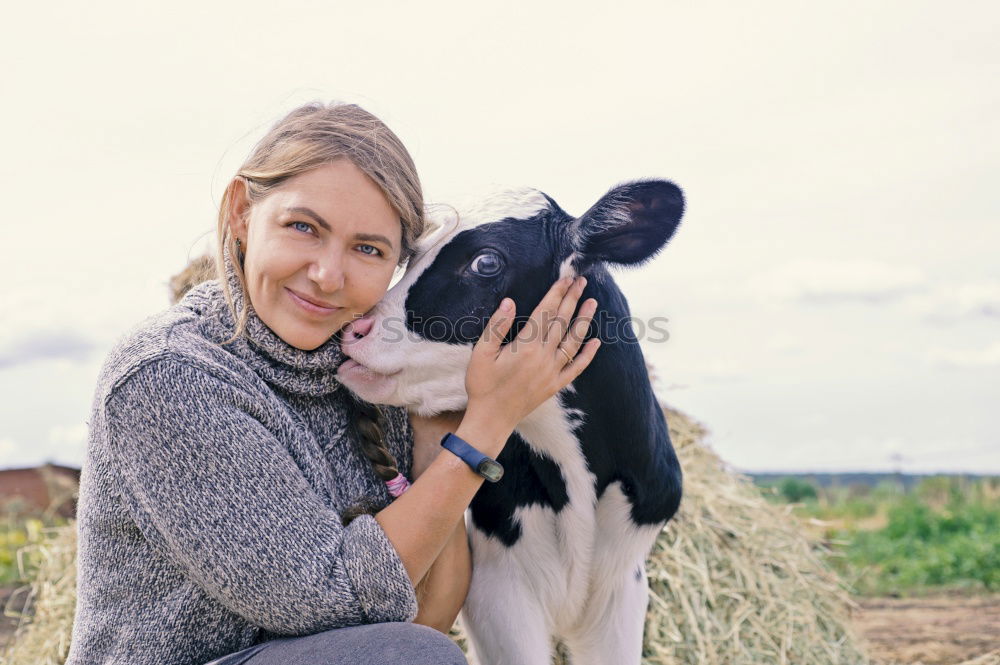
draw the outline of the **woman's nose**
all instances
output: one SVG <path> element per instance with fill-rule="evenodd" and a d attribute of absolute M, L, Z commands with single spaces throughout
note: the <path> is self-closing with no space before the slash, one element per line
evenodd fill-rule
<path fill-rule="evenodd" d="M 319 286 L 321 290 L 328 293 L 332 293 L 342 289 L 344 287 L 345 277 L 342 265 L 337 257 L 323 257 L 323 259 L 314 262 L 310 268 L 310 278 Z"/>
<path fill-rule="evenodd" d="M 347 324 L 343 331 L 343 341 L 354 341 L 362 338 L 370 332 L 374 324 L 374 317 L 365 316 L 354 320 Z"/>

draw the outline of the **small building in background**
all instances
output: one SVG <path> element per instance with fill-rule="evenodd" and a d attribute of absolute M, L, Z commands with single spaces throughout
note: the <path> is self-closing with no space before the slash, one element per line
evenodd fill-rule
<path fill-rule="evenodd" d="M 37 467 L 6 469 L 0 469 L 0 511 L 8 514 L 13 513 L 14 518 L 34 515 L 43 515 L 71 518 L 75 516 L 80 473 L 81 469 L 48 463 Z"/>

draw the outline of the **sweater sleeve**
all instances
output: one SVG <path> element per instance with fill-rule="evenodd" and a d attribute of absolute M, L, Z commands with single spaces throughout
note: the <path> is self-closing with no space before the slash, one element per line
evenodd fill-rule
<path fill-rule="evenodd" d="M 257 397 L 181 359 L 166 357 L 147 363 L 114 390 L 105 405 L 109 450 L 121 477 L 123 497 L 144 536 L 162 549 L 183 572 L 210 596 L 250 622 L 276 634 L 301 635 L 361 623 L 414 620 L 418 603 L 408 575 L 392 543 L 372 515 L 360 516 L 344 528 L 338 513 L 322 502 L 280 440 L 262 424 L 264 409 Z"/>

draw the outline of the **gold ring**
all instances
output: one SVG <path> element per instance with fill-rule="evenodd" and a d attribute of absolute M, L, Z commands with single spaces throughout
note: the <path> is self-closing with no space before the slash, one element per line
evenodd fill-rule
<path fill-rule="evenodd" d="M 560 346 L 556 348 L 566 357 L 567 361 L 564 366 L 564 367 L 573 362 L 573 358 Z"/>

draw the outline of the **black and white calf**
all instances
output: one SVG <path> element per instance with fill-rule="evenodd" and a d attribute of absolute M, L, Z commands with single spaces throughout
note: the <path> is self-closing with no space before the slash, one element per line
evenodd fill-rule
<path fill-rule="evenodd" d="M 504 295 L 514 299 L 520 321 L 508 335 L 511 340 L 557 277 L 583 273 L 589 280 L 580 302 L 592 296 L 599 302 L 589 334 L 602 336 L 602 347 L 580 377 L 521 421 L 498 458 L 506 472 L 500 483 L 483 483 L 467 513 L 474 573 L 462 618 L 480 665 L 549 665 L 552 638 L 561 639 L 571 652 L 573 665 L 639 665 L 648 595 L 644 561 L 658 533 L 678 508 L 681 495 L 681 471 L 639 347 L 629 323 L 630 309 L 605 264 L 639 264 L 659 252 L 677 228 L 684 206 L 681 190 L 668 181 L 646 180 L 616 186 L 578 219 L 566 213 L 548 195 L 532 189 L 503 191 L 458 211 L 460 216 L 422 246 L 406 272 L 374 310 L 343 336 L 343 347 L 350 359 L 338 371 L 344 385 L 369 402 L 404 406 L 423 416 L 467 407 L 464 379 L 473 346 Z"/>

